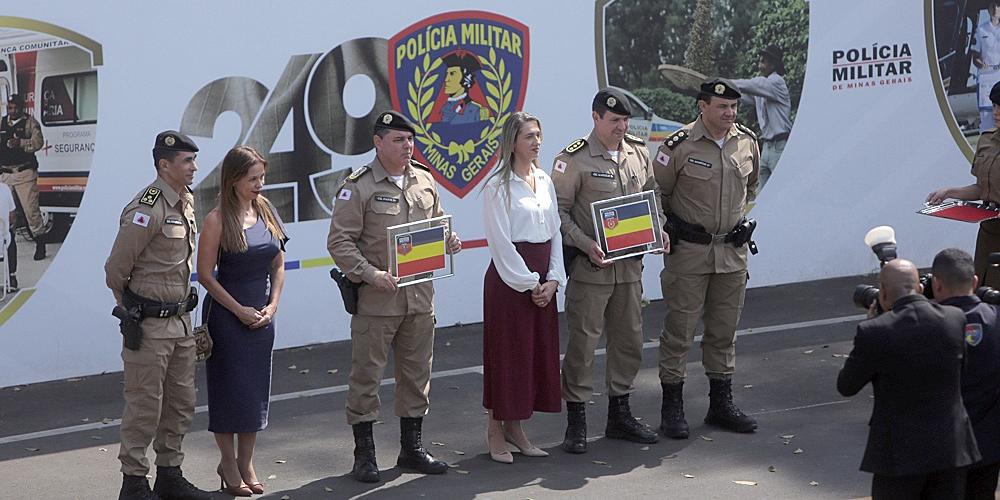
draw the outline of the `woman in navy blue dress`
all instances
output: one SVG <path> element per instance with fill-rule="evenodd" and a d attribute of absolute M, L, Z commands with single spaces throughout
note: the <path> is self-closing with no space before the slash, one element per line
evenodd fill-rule
<path fill-rule="evenodd" d="M 237 497 L 263 493 L 263 486 L 256 475 L 252 461 L 257 432 L 266 428 L 271 376 L 271 356 L 274 340 L 274 323 L 284 279 L 284 243 L 287 237 L 272 204 L 260 194 L 263 188 L 267 162 L 252 148 L 241 146 L 229 151 L 222 162 L 218 205 L 205 217 L 198 247 L 198 278 L 209 294 L 202 308 L 204 321 L 208 322 L 214 346 L 212 356 L 206 361 L 209 410 L 209 431 L 214 433 L 221 457 L 217 470 L 226 492 Z"/>

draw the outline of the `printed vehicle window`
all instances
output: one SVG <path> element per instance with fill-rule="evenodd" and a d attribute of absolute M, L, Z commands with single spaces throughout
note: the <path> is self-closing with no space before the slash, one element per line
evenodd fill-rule
<path fill-rule="evenodd" d="M 45 78 L 42 83 L 42 123 L 47 126 L 56 126 L 90 124 L 96 123 L 97 113 L 97 71 L 93 72 L 54 76 Z"/>

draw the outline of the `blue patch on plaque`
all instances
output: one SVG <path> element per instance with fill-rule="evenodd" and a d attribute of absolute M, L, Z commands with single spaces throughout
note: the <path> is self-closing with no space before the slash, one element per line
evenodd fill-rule
<path fill-rule="evenodd" d="M 406 116 L 416 127 L 414 158 L 430 167 L 436 181 L 461 199 L 484 178 L 497 161 L 496 153 L 500 146 L 502 126 L 509 116 L 520 109 L 524 102 L 529 64 L 529 30 L 524 24 L 497 14 L 480 11 L 459 11 L 436 15 L 413 24 L 390 39 L 388 55 L 391 99 L 394 109 Z"/>

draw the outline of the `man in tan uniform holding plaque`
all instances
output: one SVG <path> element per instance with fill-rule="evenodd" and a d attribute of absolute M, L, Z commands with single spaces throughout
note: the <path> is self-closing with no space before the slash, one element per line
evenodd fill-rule
<path fill-rule="evenodd" d="M 352 362 L 347 401 L 347 419 L 353 430 L 355 441 L 353 477 L 362 482 L 380 482 L 371 425 L 379 417 L 380 403 L 378 393 L 390 346 L 395 354 L 395 414 L 401 418 L 401 447 L 397 466 L 428 474 L 442 474 L 448 469 L 447 464 L 432 457 L 421 444 L 422 417 L 428 412 L 434 331 L 433 286 L 429 281 L 400 288 L 396 277 L 389 273 L 387 227 L 446 215 L 442 209 L 434 180 L 427 167 L 412 160 L 415 129 L 404 117 L 391 110 L 379 115 L 374 128 L 375 160 L 348 176 L 337 193 L 328 240 L 328 249 L 335 262 L 352 282 L 359 283 L 357 310 L 351 321 Z M 448 240 L 448 252 L 457 253 L 462 246 L 453 231 Z"/>
<path fill-rule="evenodd" d="M 760 154 L 755 136 L 745 127 L 734 122 L 741 93 L 729 80 L 715 79 L 702 84 L 697 101 L 701 114 L 697 120 L 671 135 L 659 149 L 653 161 L 673 246 L 661 276 L 661 284 L 668 313 L 660 340 L 660 376 L 663 392 L 661 431 L 666 436 L 677 439 L 687 438 L 689 431 L 683 412 L 682 392 L 687 354 L 699 320 L 703 320 L 705 329 L 702 342 L 703 364 L 710 381 L 710 407 L 704 422 L 738 432 L 753 432 L 757 422 L 741 412 L 732 402 L 731 379 L 735 365 L 735 333 L 740 317 L 747 280 L 747 250 L 757 251 L 750 239 L 755 223 L 743 216 L 756 191 Z"/>
<path fill-rule="evenodd" d="M 125 407 L 121 425 L 120 460 L 124 477 L 119 499 L 209 499 L 209 494 L 194 487 L 183 477 L 180 466 L 184 458 L 181 445 L 195 412 L 195 370 L 196 350 L 189 312 L 197 305 L 197 295 L 192 295 L 190 280 L 193 263 L 196 230 L 193 197 L 189 188 L 197 167 L 195 159 L 198 148 L 188 137 L 175 131 L 166 131 L 157 135 L 152 152 L 158 178 L 134 197 L 122 212 L 118 234 L 105 265 L 106 283 L 114 295 L 119 310 L 130 310 L 134 317 L 120 317 L 125 338 L 123 350 Z M 151 442 L 156 453 L 156 481 L 152 493 L 146 479 L 150 467 L 145 451 Z"/>
<path fill-rule="evenodd" d="M 595 236 L 591 206 L 593 202 L 656 189 L 653 173 L 644 141 L 626 133 L 631 112 L 626 96 L 614 89 L 605 89 L 598 92 L 592 103 L 593 130 L 587 138 L 574 141 L 556 157 L 551 175 L 558 199 L 565 258 L 567 262 L 569 280 L 566 291 L 566 313 L 569 326 L 569 339 L 562 369 L 562 396 L 567 402 L 568 425 L 562 447 L 569 453 L 585 453 L 587 447 L 585 406 L 593 394 L 592 372 L 595 349 L 602 334 L 607 334 L 607 390 L 609 394 L 609 414 L 605 436 L 643 443 L 656 443 L 658 435 L 631 415 L 629 397 L 640 365 L 642 349 L 641 294 L 642 256 L 608 262 Z"/>

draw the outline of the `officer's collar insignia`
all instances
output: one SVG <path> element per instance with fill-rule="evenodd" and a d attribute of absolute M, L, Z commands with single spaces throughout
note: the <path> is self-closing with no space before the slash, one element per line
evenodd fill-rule
<path fill-rule="evenodd" d="M 164 144 L 169 147 L 175 146 L 174 145 L 176 141 L 174 137 L 170 135 L 169 135 L 164 138 Z"/>
<path fill-rule="evenodd" d="M 364 166 L 351 173 L 346 180 L 355 181 L 368 171 L 368 166 Z"/>
<path fill-rule="evenodd" d="M 150 206 L 154 206 L 154 205 L 161 195 L 162 191 L 158 187 L 149 186 L 140 198 L 138 203 L 144 204 Z"/>
<path fill-rule="evenodd" d="M 459 11 L 441 13 L 418 21 L 390 37 L 388 44 L 388 88 L 393 108 L 411 122 L 415 128 L 413 158 L 428 167 L 436 182 L 457 197 L 463 198 L 489 175 L 498 160 L 503 125 L 510 116 L 522 108 L 527 90 L 531 46 L 528 26 L 516 20 L 492 12 Z M 445 88 L 446 74 L 457 70 L 461 76 L 459 89 Z"/>
<path fill-rule="evenodd" d="M 577 139 L 577 140 L 568 145 L 564 150 L 567 153 L 573 153 L 579 150 L 584 147 L 587 143 L 585 139 Z"/>
<path fill-rule="evenodd" d="M 617 99 L 613 96 L 609 96 L 606 101 L 606 103 L 608 108 L 613 108 L 615 107 L 617 103 Z"/>
<path fill-rule="evenodd" d="M 725 87 L 723 84 L 719 83 L 720 84 L 716 84 L 714 88 L 714 92 L 718 95 L 722 96 L 725 92 Z"/>

